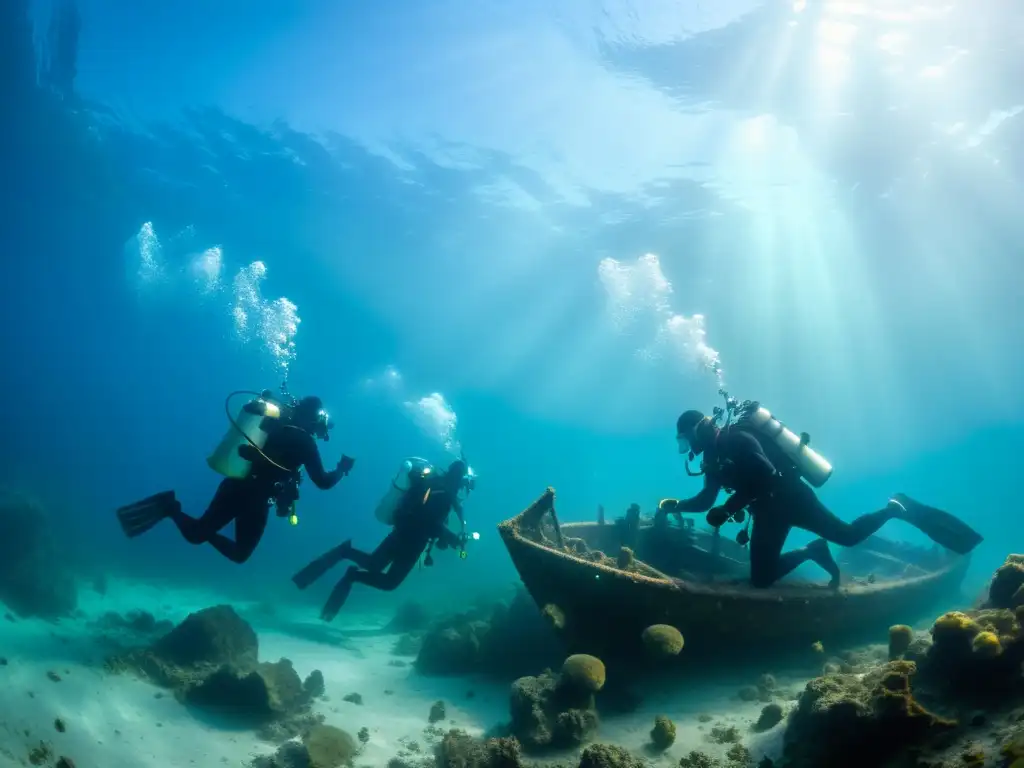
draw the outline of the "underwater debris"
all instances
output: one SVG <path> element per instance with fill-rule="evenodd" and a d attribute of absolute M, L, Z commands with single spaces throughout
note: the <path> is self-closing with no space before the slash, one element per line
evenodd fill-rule
<path fill-rule="evenodd" d="M 357 705 L 363 705 L 363 699 L 360 693 L 354 692 L 348 694 L 343 697 L 343 701 Z"/>
<path fill-rule="evenodd" d="M 289 738 L 320 722 L 322 718 L 311 712 L 312 692 L 322 687 L 322 675 L 311 674 L 304 684 L 288 659 L 272 663 L 258 661 L 258 640 L 255 632 L 230 606 L 220 605 L 195 612 L 150 646 L 113 657 L 107 661 L 107 669 L 113 673 L 128 672 L 174 692 L 177 698 L 195 706 L 226 709 L 259 730 L 263 737 L 275 742 Z"/>

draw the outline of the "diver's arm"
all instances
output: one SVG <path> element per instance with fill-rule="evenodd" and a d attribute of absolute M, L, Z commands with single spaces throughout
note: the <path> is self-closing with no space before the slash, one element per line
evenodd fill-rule
<path fill-rule="evenodd" d="M 767 457 L 757 439 L 751 435 L 743 432 L 736 432 L 730 436 L 729 454 L 737 469 L 744 479 L 743 487 L 734 492 L 722 506 L 729 513 L 730 518 L 760 496 L 771 491 L 774 479 L 778 471 Z"/>
<path fill-rule="evenodd" d="M 682 513 L 689 512 L 694 513 L 705 512 L 713 507 L 721 490 L 721 484 L 713 480 L 705 474 L 704 487 L 696 496 L 690 498 L 677 501 L 672 511 L 678 513 Z"/>
<path fill-rule="evenodd" d="M 318 448 L 312 436 L 306 433 L 305 437 L 306 445 L 306 458 L 304 464 L 310 480 L 321 490 L 327 490 L 332 488 L 346 475 L 346 468 L 340 463 L 334 470 L 327 472 L 324 467 Z"/>

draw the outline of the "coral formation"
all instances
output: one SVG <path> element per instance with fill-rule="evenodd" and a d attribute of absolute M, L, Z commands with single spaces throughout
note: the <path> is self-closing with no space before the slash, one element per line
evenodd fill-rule
<path fill-rule="evenodd" d="M 644 768 L 644 763 L 624 749 L 618 746 L 602 744 L 596 744 L 586 747 L 582 752 L 578 768 Z"/>
<path fill-rule="evenodd" d="M 512 686 L 510 699 L 511 731 L 526 750 L 536 752 L 551 748 L 566 748 L 580 745 L 597 729 L 598 719 L 593 696 L 604 685 L 604 665 L 597 658 L 586 656 L 574 656 L 566 659 L 561 673 L 557 675 L 548 670 L 538 676 L 526 676 L 515 681 Z"/>
<path fill-rule="evenodd" d="M 1006 559 L 1003 565 L 997 569 L 990 584 L 987 607 L 999 609 L 1008 609 L 1012 610 L 1024 605 L 1024 555 L 1018 554 L 1011 554 Z"/>
<path fill-rule="evenodd" d="M 647 627 L 642 634 L 642 639 L 645 647 L 652 656 L 659 657 L 677 656 L 684 648 L 684 638 L 678 629 L 672 626 L 663 624 L 657 624 Z"/>
<path fill-rule="evenodd" d="M 171 689 L 179 699 L 191 705 L 224 710 L 255 728 L 259 728 L 266 739 L 281 740 L 296 735 L 320 720 L 310 710 L 314 695 L 323 688 L 322 675 L 312 673 L 304 684 L 288 659 L 267 663 L 258 661 L 258 639 L 251 627 L 229 606 L 220 605 L 195 612 L 150 646 L 112 657 L 106 667 L 113 672 L 131 672 L 160 686 Z"/>
<path fill-rule="evenodd" d="M 889 631 L 888 660 L 897 660 L 902 658 L 908 651 L 913 640 L 913 630 L 907 625 L 900 624 L 890 627 Z"/>
<path fill-rule="evenodd" d="M 675 740 L 676 736 L 676 726 L 669 718 L 663 715 L 659 715 L 655 717 L 653 728 L 650 733 L 651 743 L 656 750 L 663 751 L 671 747 Z"/>
<path fill-rule="evenodd" d="M 521 748 L 515 738 L 492 738 L 482 741 L 473 738 L 460 730 L 452 730 L 444 735 L 438 747 L 434 765 L 438 768 L 518 768 L 521 764 Z"/>
<path fill-rule="evenodd" d="M 922 741 L 934 733 L 955 727 L 956 723 L 928 712 L 911 695 L 911 679 L 917 670 L 913 662 L 893 661 L 865 675 L 830 675 L 812 680 L 806 687 L 790 717 L 785 739 L 786 757 L 793 766 L 852 765 L 880 765 L 902 747 Z"/>
<path fill-rule="evenodd" d="M 576 687 L 589 693 L 596 693 L 602 689 L 605 683 L 606 675 L 604 664 L 601 660 L 593 656 L 585 654 L 576 654 L 569 657 L 563 662 L 562 675 L 570 681 Z"/>
<path fill-rule="evenodd" d="M 875 667 L 872 652 L 849 654 L 828 664 L 837 672 L 809 682 L 791 716 L 785 738 L 786 768 L 818 766 L 911 765 L 936 768 L 954 765 L 979 766 L 990 764 L 984 747 L 974 740 L 978 728 L 985 727 L 989 739 L 1019 728 L 1020 712 L 1012 708 L 1024 693 L 1024 638 L 1020 621 L 1024 616 L 1018 593 L 1024 583 L 1024 556 L 1010 555 L 992 578 L 988 594 L 977 609 L 947 611 L 936 618 L 929 632 L 915 636 L 908 626 L 896 625 L 889 630 L 888 656 L 896 659 Z M 1002 752 L 1006 766 L 1024 768 L 1024 742 L 1003 736 Z M 955 713 L 965 721 L 962 726 L 940 714 Z M 931 712 L 915 699 L 915 695 L 928 702 Z"/>
<path fill-rule="evenodd" d="M 77 589 L 75 581 L 58 546 L 58 539 L 45 509 L 37 502 L 25 496 L 4 492 L 0 497 L 0 599 L 16 614 L 23 617 L 37 617 L 55 619 L 73 614 L 77 604 Z"/>

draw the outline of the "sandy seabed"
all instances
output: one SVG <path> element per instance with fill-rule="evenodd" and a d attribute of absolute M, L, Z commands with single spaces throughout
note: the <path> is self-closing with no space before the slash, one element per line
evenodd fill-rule
<path fill-rule="evenodd" d="M 215 594 L 112 582 L 106 595 L 83 594 L 77 618 L 54 623 L 29 619 L 0 622 L 0 765 L 30 765 L 31 750 L 45 747 L 47 766 L 66 755 L 77 768 L 174 768 L 188 766 L 246 766 L 255 756 L 272 753 L 277 746 L 258 739 L 254 732 L 228 729 L 186 708 L 168 693 L 131 676 L 109 674 L 102 666 L 111 649 L 98 642 L 94 622 L 105 613 L 146 609 L 158 619 L 180 622 L 190 612 L 227 601 Z M 326 697 L 315 706 L 328 723 L 354 734 L 368 728 L 369 738 L 354 765 L 385 767 L 391 758 L 414 749 L 427 754 L 437 740 L 435 728 L 427 731 L 430 708 L 438 700 L 446 704 L 446 720 L 436 725 L 442 729 L 459 728 L 476 737 L 508 720 L 509 685 L 485 679 L 424 677 L 413 670 L 413 658 L 393 655 L 396 635 L 382 631 L 392 614 L 348 614 L 326 627 L 307 606 L 281 609 L 268 616 L 257 604 L 233 604 L 258 633 L 261 660 L 291 659 L 301 678 L 318 668 L 325 679 Z M 677 723 L 675 746 L 663 753 L 646 755 L 653 765 L 677 765 L 680 758 L 695 748 L 715 757 L 724 755 L 729 745 L 712 744 L 706 736 L 714 724 L 736 725 L 754 755 L 778 755 L 783 725 L 761 735 L 749 731 L 764 704 L 738 700 L 739 681 L 643 689 L 643 703 L 635 713 L 603 718 L 597 740 L 644 754 L 655 715 L 667 715 Z M 806 681 L 782 679 L 779 686 L 796 693 Z M 352 692 L 361 695 L 362 705 L 344 700 Z M 712 715 L 713 722 L 701 722 L 700 714 Z"/>

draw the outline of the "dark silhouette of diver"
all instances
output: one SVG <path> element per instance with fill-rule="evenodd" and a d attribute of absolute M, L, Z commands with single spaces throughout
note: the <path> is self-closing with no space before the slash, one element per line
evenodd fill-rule
<path fill-rule="evenodd" d="M 755 429 L 743 426 L 742 421 L 721 429 L 697 410 L 685 411 L 677 421 L 677 438 L 680 453 L 703 454 L 704 486 L 698 495 L 684 500 L 664 500 L 660 506 L 655 522 L 664 523 L 666 513 L 701 512 L 708 510 L 707 522 L 716 529 L 731 519 L 743 523 L 745 508 L 751 513 L 750 554 L 750 581 L 754 587 L 767 588 L 805 562 L 814 562 L 831 575 L 830 587 L 839 587 L 840 572 L 827 543 L 851 548 L 874 534 L 887 522 L 896 518 L 912 524 L 941 546 L 958 554 L 967 554 L 983 540 L 980 534 L 951 514 L 919 503 L 904 494 L 895 494 L 884 508 L 861 516 L 848 523 L 835 516 L 818 498 L 813 489 L 805 483 L 793 461 L 770 439 L 762 439 Z M 803 548 L 781 553 L 791 528 L 803 529 L 820 537 Z M 714 506 L 722 488 L 733 493 L 721 506 Z"/>
<path fill-rule="evenodd" d="M 117 510 L 117 516 L 126 535 L 133 538 L 146 532 L 166 518 L 171 518 L 187 542 L 194 544 L 209 543 L 225 557 L 238 564 L 247 561 L 258 545 L 266 529 L 271 504 L 276 504 L 279 516 L 285 516 L 298 497 L 299 470 L 304 466 L 312 482 L 322 490 L 330 489 L 349 473 L 354 464 L 353 458 L 343 456 L 334 470 L 325 471 L 315 439 L 327 440 L 330 425 L 319 397 L 309 396 L 298 401 L 287 420 L 264 418 L 261 426 L 268 434 L 261 453 L 250 445 L 244 444 L 238 449 L 241 456 L 253 463 L 250 473 L 243 479 L 228 477 L 221 482 L 207 510 L 199 519 L 185 514 L 173 491 L 166 491 Z M 235 540 L 228 539 L 219 531 L 235 521 Z"/>
<path fill-rule="evenodd" d="M 349 539 L 317 558 L 291 578 L 300 589 L 305 589 L 340 562 L 347 560 L 353 563 L 336 585 L 322 609 L 321 618 L 330 622 L 343 607 L 354 584 L 359 583 L 382 591 L 393 591 L 401 585 L 426 551 L 425 565 L 431 564 L 430 550 L 435 544 L 441 550 L 463 546 L 465 541 L 465 522 L 458 494 L 464 488 L 472 488 L 467 462 L 461 459 L 453 462 L 443 474 L 413 469 L 410 473 L 410 485 L 395 512 L 393 528 L 371 554 L 355 549 Z M 447 519 L 454 508 L 464 532 L 456 534 L 447 528 Z"/>

